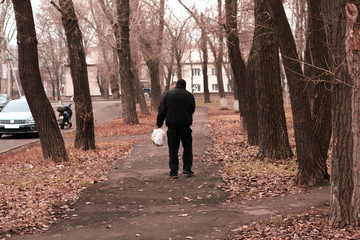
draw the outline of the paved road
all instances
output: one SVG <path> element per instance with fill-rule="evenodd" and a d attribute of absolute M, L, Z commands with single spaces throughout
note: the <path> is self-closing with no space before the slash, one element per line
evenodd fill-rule
<path fill-rule="evenodd" d="M 95 124 L 107 121 L 121 116 L 121 105 L 120 101 L 93 101 L 93 110 L 94 114 Z M 0 145 L 0 153 L 8 150 L 14 148 L 16 148 L 29 143 L 38 141 L 39 139 L 38 137 L 31 135 L 22 135 L 18 136 L 12 135 L 3 135 L 0 140 L 1 144 Z M 72 120 L 74 125 L 72 129 L 76 128 L 75 123 L 75 119 Z M 54 110 L 58 104 L 59 103 L 53 103 Z M 61 131 L 64 132 L 68 131 L 68 128 Z M 75 111 L 72 116 L 75 117 Z M 75 109 L 74 105 L 72 108 Z M 57 116 L 56 110 L 55 110 Z"/>

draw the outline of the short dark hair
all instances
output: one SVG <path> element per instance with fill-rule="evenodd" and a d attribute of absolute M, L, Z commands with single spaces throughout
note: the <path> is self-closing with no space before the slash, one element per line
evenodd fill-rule
<path fill-rule="evenodd" d="M 186 81 L 183 79 L 181 79 L 177 81 L 176 86 L 176 87 L 180 86 L 186 88 Z"/>

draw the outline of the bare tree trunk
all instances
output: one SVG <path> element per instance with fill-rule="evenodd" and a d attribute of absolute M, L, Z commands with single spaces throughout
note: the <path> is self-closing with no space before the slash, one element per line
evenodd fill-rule
<path fill-rule="evenodd" d="M 182 75 L 182 66 L 181 61 L 182 55 L 181 55 L 177 53 L 175 53 L 176 57 L 177 73 L 177 75 L 178 79 L 182 79 L 183 78 Z"/>
<path fill-rule="evenodd" d="M 118 99 L 120 98 L 119 79 L 119 66 L 118 62 L 117 51 L 114 49 L 112 53 L 113 59 L 112 64 L 113 62 L 110 78 L 110 82 L 112 97 L 114 99 Z"/>
<path fill-rule="evenodd" d="M 152 43 L 142 35 L 141 39 L 142 47 L 144 54 L 145 61 L 150 73 L 151 83 L 151 92 L 152 90 L 151 99 L 151 108 L 153 111 L 157 111 L 161 100 L 160 72 L 160 55 L 162 47 L 163 41 L 164 22 L 165 6 L 165 0 L 160 0 L 159 21 L 159 25 L 157 26 L 156 41 L 155 43 Z"/>
<path fill-rule="evenodd" d="M 308 25 L 306 45 L 304 73 L 307 78 L 308 84 L 308 89 L 314 89 L 313 94 L 310 98 L 310 102 L 313 102 L 312 115 L 313 127 L 316 139 L 319 144 L 322 156 L 322 168 L 327 169 L 327 163 L 328 153 L 331 135 L 331 91 L 330 76 L 327 74 L 329 58 L 325 28 L 322 17 L 320 2 L 308 0 Z"/>
<path fill-rule="evenodd" d="M 201 50 L 203 54 L 203 59 L 202 63 L 203 75 L 204 95 L 204 102 L 206 103 L 210 103 L 210 95 L 208 85 L 208 52 L 207 43 L 207 39 L 205 36 L 206 34 L 202 29 L 201 34 L 202 32 L 201 39 Z M 203 14 L 201 17 L 201 21 L 203 21 Z"/>
<path fill-rule="evenodd" d="M 133 62 L 132 63 L 132 71 L 134 78 L 134 82 L 140 108 L 142 114 L 145 115 L 150 115 L 149 109 L 148 109 L 146 101 L 143 90 L 142 89 L 138 72 L 138 70 L 136 67 L 137 64 Z"/>
<path fill-rule="evenodd" d="M 227 44 L 231 66 L 233 72 L 234 78 L 234 84 L 236 93 L 234 93 L 235 99 L 238 97 L 239 103 L 240 117 L 240 122 L 242 130 L 245 126 L 243 125 L 246 107 L 245 91 L 246 75 L 246 66 L 241 54 L 239 43 L 237 23 L 237 0 L 225 0 L 226 20 L 225 30 L 227 35 Z"/>
<path fill-rule="evenodd" d="M 266 0 L 271 15 L 274 22 L 275 29 L 283 59 L 290 91 L 290 97 L 293 116 L 297 156 L 299 168 L 298 166 L 297 180 L 300 185 L 311 185 L 328 178 L 327 170 L 325 167 L 324 169 L 320 148 L 316 140 L 313 129 L 309 101 L 305 90 L 306 86 L 304 79 L 302 70 L 297 53 L 296 45 L 283 7 L 281 0 Z"/>
<path fill-rule="evenodd" d="M 334 76 L 336 83 L 333 87 L 332 92 L 332 105 L 333 145 L 331 167 L 331 181 L 330 208 L 329 219 L 331 225 L 341 227 L 347 225 L 358 226 L 359 222 L 359 212 L 360 202 L 359 192 L 360 188 L 359 183 L 359 119 L 360 119 L 359 112 L 359 80 L 360 58 L 358 53 L 360 38 L 359 34 L 360 30 L 358 19 L 358 6 L 348 3 L 346 5 L 346 12 L 344 8 L 346 0 L 333 0 L 330 4 L 326 3 L 324 6 L 328 15 L 326 18 L 330 25 L 328 34 L 329 44 L 332 51 L 332 67 L 337 69 Z M 346 16 L 347 22 L 343 21 Z"/>
<path fill-rule="evenodd" d="M 268 15 L 268 10 L 263 0 L 255 0 L 255 31 L 253 43 L 255 46 L 256 55 L 255 60 L 255 78 L 257 85 L 258 116 L 259 138 L 259 155 L 261 158 L 266 157 L 273 159 L 284 159 L 293 157 L 293 153 L 290 146 L 287 129 L 281 85 L 279 57 L 278 43 L 275 34 L 272 29 L 274 29 L 273 21 Z M 247 88 L 247 92 L 251 92 L 251 89 Z M 248 112 L 250 113 L 251 107 Z"/>
<path fill-rule="evenodd" d="M 160 61 L 157 59 L 151 60 L 153 59 L 147 59 L 146 62 L 146 64 L 149 70 L 151 82 L 151 92 L 152 90 L 151 99 L 151 110 L 156 111 L 157 111 L 158 108 L 161 100 L 161 96 L 160 77 L 160 73 L 159 69 L 160 65 Z"/>
<path fill-rule="evenodd" d="M 215 63 L 216 65 L 216 70 L 218 86 L 219 93 L 220 99 L 220 109 L 222 110 L 226 110 L 227 108 L 227 103 L 223 80 L 223 75 L 222 71 L 223 59 L 224 51 L 223 53 L 224 41 L 223 26 L 219 24 L 218 35 L 219 42 L 218 55 Z M 222 0 L 218 0 L 218 21 L 219 23 L 223 23 L 222 10 Z"/>
<path fill-rule="evenodd" d="M 94 123 L 92 103 L 90 93 L 86 60 L 82 39 L 82 34 L 78 24 L 78 22 L 72 0 L 59 0 L 60 11 L 62 15 L 62 23 L 64 27 L 67 40 L 67 43 L 70 61 L 70 68 L 74 89 L 74 96 L 76 119 L 76 126 L 75 147 L 80 148 L 84 150 L 95 149 L 95 144 Z M 55 5 L 55 3 L 51 2 Z"/>
<path fill-rule="evenodd" d="M 257 101 L 258 101 L 256 92 L 257 88 L 256 83 L 256 68 L 260 66 L 255 65 L 258 63 L 257 59 L 258 57 L 257 52 L 255 49 L 255 40 L 256 42 L 255 36 L 256 32 L 255 32 L 252 46 L 249 55 L 247 63 L 247 67 L 246 71 L 247 77 L 246 87 L 247 91 L 246 90 L 247 98 L 247 109 L 251 109 L 248 114 L 246 120 L 247 124 L 246 124 L 248 140 L 248 145 L 259 145 L 259 130 L 258 115 L 259 109 Z"/>
<path fill-rule="evenodd" d="M 116 50 L 118 51 L 120 69 L 121 85 L 122 114 L 122 116 L 125 124 L 135 124 L 139 123 L 136 108 L 135 96 L 134 92 L 135 88 L 134 83 L 134 78 L 132 74 L 131 67 L 130 39 L 130 31 L 129 27 L 130 13 L 130 0 L 117 0 L 117 10 L 120 39 L 116 41 L 120 41 L 120 48 Z"/>
<path fill-rule="evenodd" d="M 37 127 L 39 135 L 44 159 L 50 159 L 56 162 L 68 161 L 68 159 L 63 139 L 60 132 L 54 112 L 48 100 L 41 81 L 38 59 L 37 40 L 35 31 L 35 27 L 30 0 L 12 0 L 13 4 L 17 28 L 17 39 L 19 50 L 19 70 L 21 83 L 27 100 Z"/>

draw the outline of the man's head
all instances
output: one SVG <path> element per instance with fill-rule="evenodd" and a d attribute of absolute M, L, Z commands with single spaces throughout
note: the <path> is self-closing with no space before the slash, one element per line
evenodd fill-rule
<path fill-rule="evenodd" d="M 185 88 L 186 88 L 186 81 L 183 79 L 181 79 L 177 81 L 176 86 L 176 87 Z"/>

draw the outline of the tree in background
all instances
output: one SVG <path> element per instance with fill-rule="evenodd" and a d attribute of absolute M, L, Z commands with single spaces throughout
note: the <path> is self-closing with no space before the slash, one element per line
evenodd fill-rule
<path fill-rule="evenodd" d="M 4 74 L 5 76 L 8 74 L 2 71 L 7 70 L 1 66 L 7 66 L 7 68 L 10 68 L 10 61 L 8 60 L 14 58 L 11 55 L 8 44 L 13 38 L 15 32 L 13 28 L 12 23 L 13 12 L 12 5 L 10 1 L 2 1 L 0 5 L 0 67 L 0 89 L 2 93 L 6 93 L 10 96 L 12 96 L 12 88 L 8 80 L 8 84 L 2 82 Z"/>
<path fill-rule="evenodd" d="M 59 7 L 53 1 L 51 2 L 60 12 L 62 16 L 62 21 L 66 36 L 70 63 L 70 70 L 73 81 L 74 91 L 74 96 L 76 119 L 76 126 L 75 147 L 80 148 L 84 150 L 95 149 L 94 121 L 92 103 L 90 93 L 87 68 L 85 53 L 82 40 L 82 34 L 80 29 L 72 0 L 59 0 Z"/>
<path fill-rule="evenodd" d="M 223 31 L 222 2 L 218 1 L 217 13 L 218 15 L 217 24 L 215 30 L 211 30 L 212 26 L 209 22 L 205 21 L 207 19 L 200 13 L 200 17 L 196 10 L 192 10 L 188 7 L 180 0 L 178 0 L 179 2 L 187 11 L 193 18 L 200 29 L 202 33 L 201 37 L 204 38 L 207 44 L 210 48 L 214 58 L 216 75 L 217 77 L 218 89 L 220 97 L 220 109 L 224 110 L 227 109 L 227 102 L 225 93 L 224 88 L 222 72 L 222 68 L 224 65 L 223 58 L 224 54 L 223 49 L 223 43 L 224 39 L 223 35 Z M 204 89 L 205 102 L 207 102 L 208 98 L 207 90 Z M 210 36 L 215 36 L 214 39 L 211 39 Z M 206 85 L 203 86 L 206 88 Z"/>
<path fill-rule="evenodd" d="M 53 109 L 45 93 L 41 80 L 39 68 L 37 46 L 37 39 L 35 31 L 35 27 L 30 0 L 13 0 L 12 2 L 14 7 L 17 30 L 17 39 L 19 50 L 19 66 L 20 78 L 26 98 L 37 126 L 44 159 L 50 159 L 56 162 L 68 161 L 68 159 L 63 139 L 61 135 Z"/>
<path fill-rule="evenodd" d="M 298 164 L 297 182 L 302 185 L 311 185 L 323 180 L 328 179 L 327 168 L 322 159 L 320 147 L 316 139 L 313 128 L 311 116 L 310 106 L 306 91 L 306 85 L 301 65 L 292 33 L 281 0 L 265 0 L 268 5 L 270 14 L 274 22 L 275 30 L 278 39 L 290 92 L 290 96 L 294 125 L 296 148 Z"/>
<path fill-rule="evenodd" d="M 306 80 L 312 114 L 312 121 L 315 137 L 319 145 L 321 151 L 323 166 L 326 166 L 326 161 L 327 161 L 331 135 L 331 88 L 329 71 L 328 67 L 329 63 L 329 56 L 325 28 L 321 12 L 321 5 L 319 1 L 314 1 L 308 0 L 308 21 L 306 45 L 304 56 L 305 55 L 304 73 Z"/>
<path fill-rule="evenodd" d="M 134 124 L 139 123 L 138 117 L 136 112 L 135 91 L 134 79 L 133 74 L 131 68 L 132 61 L 131 57 L 130 40 L 130 0 L 117 0 L 116 4 L 117 8 L 117 15 L 119 30 L 119 43 L 117 51 L 118 53 L 120 69 L 121 87 L 122 111 L 122 115 L 123 119 L 126 124 Z"/>
<path fill-rule="evenodd" d="M 227 45 L 229 58 L 234 78 L 234 95 L 238 95 L 239 104 L 241 129 L 245 129 L 245 126 L 243 125 L 246 108 L 246 94 L 245 90 L 246 78 L 246 66 L 241 54 L 240 47 L 240 43 L 238 35 L 237 18 L 237 12 L 238 8 L 236 0 L 225 0 L 225 8 L 226 14 L 225 29 L 227 41 Z M 234 96 L 235 102 L 237 98 Z"/>
<path fill-rule="evenodd" d="M 49 8 L 46 6 L 42 5 L 37 15 L 37 21 L 39 40 L 39 44 L 38 48 L 39 52 L 40 65 L 43 71 L 42 74 L 43 76 L 47 76 L 49 81 L 52 88 L 52 95 L 53 99 L 61 100 L 62 95 L 63 91 L 62 87 L 64 83 L 63 80 L 65 73 L 65 64 L 67 64 L 66 49 L 66 43 L 65 34 L 58 19 L 59 15 L 55 8 Z"/>
<path fill-rule="evenodd" d="M 188 22 L 189 22 L 190 17 L 189 17 L 182 21 L 175 16 L 171 15 L 165 19 L 165 26 L 167 31 L 164 37 L 164 47 L 166 51 L 165 55 L 162 61 L 164 66 L 166 67 L 167 76 L 166 79 L 166 91 L 168 91 L 172 80 L 172 76 L 176 73 L 177 79 L 183 79 L 182 67 L 184 60 L 184 56 L 185 52 L 190 45 L 187 37 L 191 32 Z"/>
<path fill-rule="evenodd" d="M 258 106 L 260 107 L 258 120 L 260 140 L 260 147 L 259 152 L 261 157 L 265 156 L 274 159 L 284 159 L 293 157 L 293 153 L 290 146 L 288 137 L 282 92 L 280 74 L 279 52 L 278 39 L 273 31 L 274 27 L 273 21 L 268 15 L 268 8 L 263 0 L 255 0 L 255 4 L 256 28 L 255 33 L 257 56 L 256 73 Z"/>
<path fill-rule="evenodd" d="M 161 62 L 160 60 L 161 58 L 163 42 L 163 35 L 165 23 L 164 17 L 165 11 L 165 0 L 160 0 L 158 5 L 157 1 L 149 1 L 147 6 L 143 6 L 144 20 L 140 26 L 141 30 L 139 38 L 144 60 L 149 70 L 150 77 L 151 81 L 151 89 L 152 93 L 151 98 L 151 109 L 156 112 L 161 100 L 160 66 Z M 152 11 L 145 11 L 151 7 Z"/>
<path fill-rule="evenodd" d="M 207 40 L 208 40 L 207 34 L 202 28 L 201 30 L 201 50 L 203 58 L 202 59 L 203 80 L 204 90 L 204 102 L 206 103 L 210 103 L 210 95 L 208 87 L 208 44 Z M 201 22 L 203 23 L 204 21 L 204 17 L 202 13 L 201 18 Z"/>

